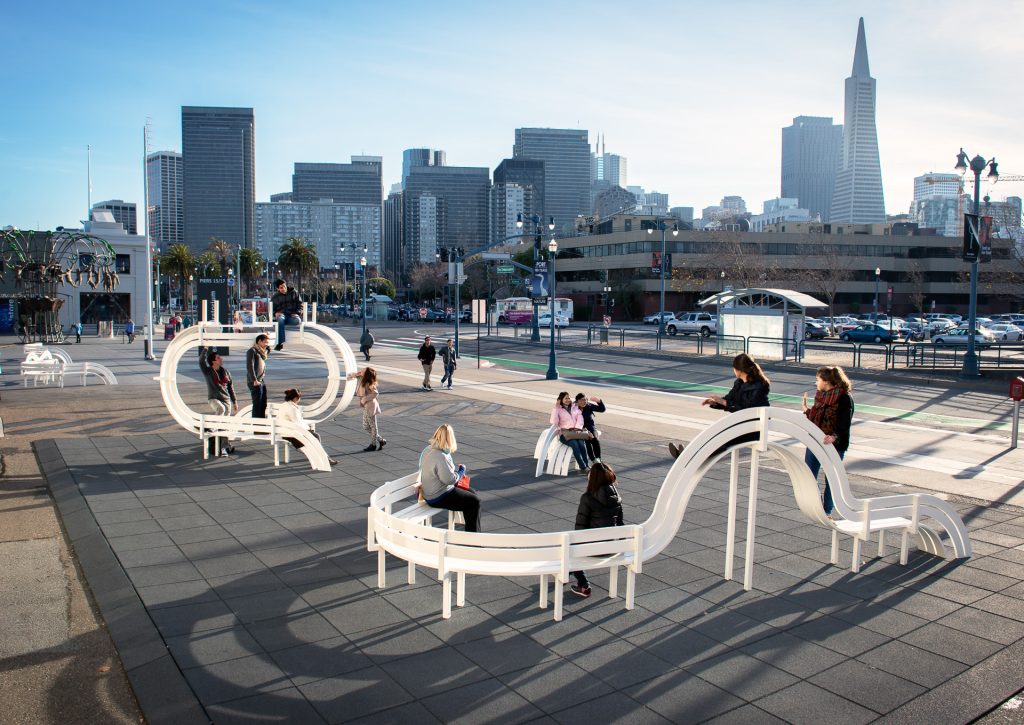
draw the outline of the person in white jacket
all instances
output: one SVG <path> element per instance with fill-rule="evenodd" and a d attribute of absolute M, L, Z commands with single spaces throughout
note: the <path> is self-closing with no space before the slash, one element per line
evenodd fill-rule
<path fill-rule="evenodd" d="M 277 408 L 277 423 L 300 428 L 309 428 L 308 424 L 304 420 L 300 403 L 302 394 L 299 390 L 293 388 L 285 391 L 285 403 Z M 299 440 L 293 437 L 284 437 L 285 440 L 292 444 L 297 449 L 302 448 L 304 444 Z M 337 461 L 333 458 L 329 458 L 330 465 L 336 465 Z M 312 435 L 320 440 L 319 434 L 311 430 Z"/>

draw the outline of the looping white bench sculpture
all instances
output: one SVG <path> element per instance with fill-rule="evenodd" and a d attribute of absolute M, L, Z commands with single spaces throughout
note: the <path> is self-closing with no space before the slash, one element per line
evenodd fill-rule
<path fill-rule="evenodd" d="M 66 376 L 80 376 L 82 385 L 87 386 L 87 375 L 94 375 L 109 386 L 118 384 L 116 377 L 110 369 L 103 365 L 91 362 L 73 363 L 69 355 L 63 350 L 46 348 L 38 344 L 26 345 L 25 357 L 21 364 L 20 372 L 23 378 L 24 387 L 28 387 L 30 378 L 35 386 L 41 381 L 45 384 L 56 381 L 63 389 Z"/>
<path fill-rule="evenodd" d="M 240 352 L 252 346 L 256 334 L 266 333 L 274 344 L 278 327 L 275 322 L 258 322 L 246 325 L 246 332 L 236 333 L 219 321 L 219 300 L 212 304 L 212 314 L 208 315 L 208 304 L 203 301 L 201 321 L 177 334 L 164 353 L 159 378 L 162 398 L 169 412 L 179 425 L 198 436 L 203 443 L 210 437 L 223 437 L 232 440 L 266 439 L 274 448 L 275 465 L 279 464 L 278 445 L 285 445 L 285 461 L 289 460 L 286 437 L 295 438 L 305 443 L 300 450 L 306 457 L 314 470 L 330 471 L 328 457 L 319 440 L 307 430 L 285 428 L 271 418 L 254 419 L 242 412 L 234 416 L 218 416 L 206 415 L 193 410 L 185 403 L 178 388 L 178 366 L 187 353 L 201 347 L 234 348 Z M 316 323 L 316 305 L 309 306 L 304 303 L 298 332 L 289 335 L 289 345 L 312 347 L 327 367 L 327 378 L 324 392 L 317 400 L 303 407 L 304 415 L 320 416 L 319 420 L 307 420 L 311 423 L 324 422 L 344 410 L 352 400 L 358 382 L 347 378 L 348 373 L 357 370 L 355 358 L 350 347 L 337 331 Z M 251 404 L 243 410 L 251 413 Z M 253 319 L 257 319 L 254 304 Z"/>
<path fill-rule="evenodd" d="M 562 590 L 570 570 L 609 567 L 612 571 L 609 595 L 616 596 L 618 566 L 627 566 L 626 608 L 633 608 L 634 575 L 642 572 L 642 565 L 670 544 L 681 526 L 690 496 L 710 469 L 727 456 L 731 460 L 724 578 L 732 579 L 736 533 L 740 451 L 745 447 L 751 451 L 744 581 L 744 589 L 751 589 L 754 557 L 760 459 L 769 452 L 779 459 L 790 478 L 799 508 L 810 520 L 833 531 L 832 563 L 838 560 L 838 534 L 854 537 L 853 571 L 859 571 L 862 543 L 878 532 L 880 553 L 884 553 L 884 532 L 893 531 L 902 535 L 900 563 L 906 563 L 910 537 L 915 536 L 922 551 L 938 555 L 946 553 L 941 535 L 920 522 L 928 518 L 942 529 L 956 558 L 970 557 L 972 547 L 964 524 L 953 508 L 935 496 L 915 493 L 857 499 L 851 492 L 843 463 L 833 447 L 821 444 L 822 432 L 798 412 L 775 408 L 755 408 L 727 415 L 706 428 L 688 445 L 669 470 L 649 518 L 640 525 L 538 534 L 485 534 L 430 527 L 429 518 L 412 516 L 395 507 L 416 493 L 415 475 L 386 483 L 373 492 L 368 510 L 368 550 L 378 552 L 378 586 L 385 586 L 384 561 L 385 551 L 409 562 L 411 582 L 417 565 L 435 569 L 442 584 L 442 614 L 450 617 L 451 574 L 457 575 L 457 605 L 465 604 L 465 574 L 540 577 L 540 607 L 547 605 L 547 577 L 555 579 L 555 620 L 562 615 Z M 843 519 L 834 522 L 824 514 L 817 483 L 804 462 L 804 448 L 781 443 L 771 437 L 795 439 L 818 458 L 831 486 L 836 509 Z M 741 440 L 751 434 L 759 434 L 759 441 Z"/>
<path fill-rule="evenodd" d="M 539 477 L 545 473 L 552 475 L 567 476 L 571 465 L 576 465 L 571 448 L 560 441 L 560 429 L 553 425 L 541 433 L 535 446 L 534 457 L 537 461 L 535 473 L 535 477 Z"/>

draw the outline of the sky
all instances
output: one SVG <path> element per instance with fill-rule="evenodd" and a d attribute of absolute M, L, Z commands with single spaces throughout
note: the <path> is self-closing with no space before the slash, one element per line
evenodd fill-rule
<path fill-rule="evenodd" d="M 511 153 L 516 127 L 583 128 L 605 137 L 607 151 L 628 158 L 628 183 L 668 194 L 670 205 L 704 208 L 731 194 L 742 196 L 752 212 L 780 193 L 781 129 L 799 115 L 843 117 L 843 81 L 851 72 L 858 18 L 864 16 L 872 77 L 877 78 L 877 124 L 887 213 L 905 213 L 912 198 L 912 178 L 923 173 L 951 171 L 961 145 L 970 155 L 995 156 L 1003 175 L 1024 174 L 1024 99 L 1020 78 L 1024 0 L 880 0 L 812 2 L 754 0 L 613 2 L 394 2 L 306 1 L 53 2 L 6 3 L 0 66 L 5 111 L 0 116 L 0 227 L 41 228 L 78 225 L 87 210 L 86 146 L 92 146 L 92 201 L 118 198 L 143 204 L 143 127 L 150 122 L 152 150 L 181 150 L 180 109 L 183 105 L 252 106 L 256 121 L 256 200 L 290 189 L 293 162 L 348 162 L 351 154 L 383 155 L 385 192 L 399 179 L 403 148 L 444 148 L 449 165 L 494 167 Z M 990 190 L 993 199 L 1024 194 L 1024 184 L 1007 180 Z"/>

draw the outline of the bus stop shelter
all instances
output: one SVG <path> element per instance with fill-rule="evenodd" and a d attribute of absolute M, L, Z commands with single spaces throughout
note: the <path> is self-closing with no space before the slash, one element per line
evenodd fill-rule
<path fill-rule="evenodd" d="M 719 352 L 735 347 L 739 353 L 742 339 L 746 352 L 758 358 L 781 360 L 797 357 L 801 342 L 804 338 L 806 309 L 825 308 L 826 304 L 808 295 L 793 290 L 768 288 L 747 288 L 719 292 L 697 303 L 702 307 L 715 307 L 718 312 L 717 332 L 719 339 Z"/>

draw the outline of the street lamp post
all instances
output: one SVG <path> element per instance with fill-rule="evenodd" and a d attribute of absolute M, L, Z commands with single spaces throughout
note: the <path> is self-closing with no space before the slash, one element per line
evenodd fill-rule
<path fill-rule="evenodd" d="M 964 356 L 960 377 L 964 379 L 976 378 L 980 376 L 980 371 L 976 349 L 977 289 L 979 254 L 975 254 L 971 263 L 969 309 L 969 319 L 967 349 Z M 987 167 L 989 168 L 988 179 L 998 179 L 997 165 L 994 158 L 987 162 L 983 157 L 977 155 L 969 161 L 969 167 L 974 175 L 974 187 L 973 210 L 975 217 L 980 213 L 980 174 Z M 968 156 L 961 147 L 955 167 L 963 176 L 968 168 Z"/>
<path fill-rule="evenodd" d="M 362 282 L 361 316 L 362 318 L 362 331 L 365 335 L 366 329 L 366 286 L 367 282 L 366 275 L 366 266 L 367 262 L 366 257 L 361 257 L 360 261 Z"/>
<path fill-rule="evenodd" d="M 548 245 L 550 268 L 550 337 L 549 366 L 546 375 L 546 379 L 551 380 L 557 380 L 559 376 L 558 374 L 555 347 L 555 304 L 556 282 L 555 268 L 558 245 L 556 239 L 551 239 Z"/>
<path fill-rule="evenodd" d="M 536 264 L 539 259 L 542 237 L 541 217 L 538 215 L 533 215 L 531 220 L 535 226 L 534 253 L 534 267 L 536 270 Z M 538 307 L 539 303 L 537 297 L 533 295 L 533 315 L 532 324 L 531 341 L 535 342 L 539 342 L 540 338 L 538 318 Z M 548 225 L 548 230 L 553 232 L 555 225 L 554 218 L 549 216 Z M 517 228 L 522 229 L 524 224 L 521 214 L 517 219 L 516 224 Z M 554 312 L 553 303 L 553 296 L 552 299 L 552 313 Z"/>
<path fill-rule="evenodd" d="M 875 276 L 874 312 L 873 322 L 877 325 L 878 321 L 879 288 L 880 275 L 881 271 L 879 267 L 876 267 L 874 272 Z"/>
<path fill-rule="evenodd" d="M 666 234 L 667 226 L 664 219 L 658 219 L 658 227 L 661 232 L 661 254 L 659 266 L 660 268 L 660 300 L 658 332 L 659 344 L 665 333 L 665 288 L 666 244 Z M 675 224 L 672 231 L 673 236 L 678 236 L 678 225 Z M 653 233 L 654 229 L 649 227 L 647 231 L 649 235 Z"/>
<path fill-rule="evenodd" d="M 716 341 L 716 355 L 721 355 L 721 337 L 723 333 L 723 328 L 721 314 L 721 298 L 724 294 L 726 273 L 723 269 L 720 273 L 721 288 L 719 297 L 717 302 L 715 331 Z"/>

